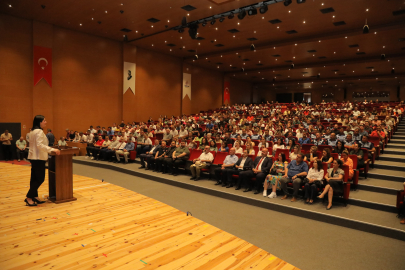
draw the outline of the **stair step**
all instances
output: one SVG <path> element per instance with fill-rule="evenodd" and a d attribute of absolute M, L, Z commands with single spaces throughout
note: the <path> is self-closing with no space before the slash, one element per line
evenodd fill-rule
<path fill-rule="evenodd" d="M 405 145 L 392 143 L 388 143 L 390 144 L 387 144 L 387 148 L 394 148 L 401 149 L 405 149 Z"/>
<path fill-rule="evenodd" d="M 390 140 L 390 144 L 405 144 L 405 139 L 395 138 L 394 140 L 394 138 Z"/>
<path fill-rule="evenodd" d="M 385 180 L 397 182 L 404 182 L 404 173 L 401 171 L 392 170 L 386 169 L 375 168 L 371 170 L 370 170 L 368 174 L 368 177 L 376 179 L 380 179 Z"/>
<path fill-rule="evenodd" d="M 403 162 L 385 161 L 379 160 L 375 162 L 374 167 L 375 168 L 380 169 L 384 169 L 396 171 L 405 171 L 405 163 Z"/>
<path fill-rule="evenodd" d="M 382 161 L 386 161 L 401 162 L 405 163 L 405 155 L 388 154 L 386 151 L 384 154 L 379 157 L 379 160 Z"/>
<path fill-rule="evenodd" d="M 384 155 L 380 156 L 383 157 L 385 154 L 405 156 L 405 151 L 404 151 L 401 149 L 394 149 L 386 148 L 384 151 Z"/>
<path fill-rule="evenodd" d="M 403 183 L 396 182 L 378 179 L 372 178 L 363 179 L 359 179 L 359 184 L 357 185 L 357 189 L 362 190 L 364 190 L 379 193 L 383 193 L 393 195 L 397 196 L 396 195 L 398 190 L 403 188 Z"/>
<path fill-rule="evenodd" d="M 353 199 L 360 200 L 376 204 L 386 205 L 389 206 L 396 208 L 396 195 L 377 193 L 373 192 L 364 190 L 358 190 L 354 191 L 350 191 L 350 199 Z"/>

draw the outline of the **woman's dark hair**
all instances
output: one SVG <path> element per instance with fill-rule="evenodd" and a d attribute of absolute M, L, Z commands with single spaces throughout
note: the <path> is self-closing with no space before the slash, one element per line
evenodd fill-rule
<path fill-rule="evenodd" d="M 317 162 L 318 172 L 323 168 L 323 164 L 321 160 L 317 159 L 316 164 Z"/>
<path fill-rule="evenodd" d="M 285 153 L 282 152 L 278 154 L 281 155 L 283 164 L 285 164 L 283 163 L 287 160 L 286 159 Z"/>
<path fill-rule="evenodd" d="M 343 163 L 343 161 L 339 159 L 334 160 L 338 163 L 340 169 L 342 167 Z"/>
<path fill-rule="evenodd" d="M 326 152 L 326 157 L 329 159 L 331 157 L 331 153 L 329 148 L 325 148 L 322 150 Z"/>
<path fill-rule="evenodd" d="M 32 130 L 39 129 L 41 129 L 40 123 L 46 118 L 42 115 L 36 115 L 33 120 L 33 125 Z"/>

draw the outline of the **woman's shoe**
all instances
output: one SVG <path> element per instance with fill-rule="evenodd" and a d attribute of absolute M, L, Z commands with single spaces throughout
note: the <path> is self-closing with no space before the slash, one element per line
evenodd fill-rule
<path fill-rule="evenodd" d="M 47 201 L 40 201 L 35 198 L 32 198 L 33 201 L 38 204 L 42 204 L 46 202 Z"/>
<path fill-rule="evenodd" d="M 323 199 L 324 197 L 322 195 L 322 198 L 320 194 L 319 196 L 316 197 L 319 199 Z"/>
<path fill-rule="evenodd" d="M 309 203 L 310 204 L 312 205 L 313 204 L 313 200 L 310 200 Z"/>
<path fill-rule="evenodd" d="M 311 199 L 307 198 L 305 203 L 308 204 L 310 200 Z"/>
<path fill-rule="evenodd" d="M 29 203 L 27 199 L 23 200 L 26 202 L 26 206 L 37 206 L 37 204 L 35 202 L 32 204 Z"/>
<path fill-rule="evenodd" d="M 328 210 L 332 209 L 332 206 L 328 207 L 326 207 L 326 210 Z"/>

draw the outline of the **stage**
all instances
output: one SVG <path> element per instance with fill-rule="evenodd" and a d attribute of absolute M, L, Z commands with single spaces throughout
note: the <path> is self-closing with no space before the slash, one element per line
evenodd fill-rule
<path fill-rule="evenodd" d="M 87 269 L 92 268 L 115 269 L 199 269 L 298 269 L 269 253 L 239 238 L 161 202 L 130 190 L 99 180 L 74 174 L 74 195 L 78 201 L 60 204 L 47 203 L 34 207 L 27 207 L 23 201 L 29 185 L 30 167 L 0 163 L 0 193 L 2 200 L 0 227 L 0 246 L 2 253 L 0 264 L 0 269 Z M 39 191 L 40 198 L 45 199 L 48 194 L 47 178 Z"/>

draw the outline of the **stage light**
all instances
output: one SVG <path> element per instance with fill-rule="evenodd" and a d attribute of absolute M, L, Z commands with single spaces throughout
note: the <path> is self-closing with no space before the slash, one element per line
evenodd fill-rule
<path fill-rule="evenodd" d="M 223 17 L 222 16 L 219 20 L 220 23 L 221 21 L 221 23 L 226 19 Z"/>
<path fill-rule="evenodd" d="M 184 26 L 184 28 L 187 27 L 187 19 L 188 18 L 184 17 L 183 16 L 181 24 L 183 28 Z"/>
<path fill-rule="evenodd" d="M 128 39 L 127 35 L 123 35 L 123 41 L 126 42 L 128 41 Z"/>
<path fill-rule="evenodd" d="M 184 31 L 184 28 L 179 28 L 178 32 L 181 33 L 185 32 Z"/>
<path fill-rule="evenodd" d="M 257 15 L 257 9 L 253 8 L 252 8 L 248 10 L 248 15 L 250 16 Z"/>
<path fill-rule="evenodd" d="M 198 55 L 196 55 L 198 54 L 194 55 L 194 60 L 198 60 Z"/>
<path fill-rule="evenodd" d="M 189 27 L 189 31 L 188 31 L 190 36 L 192 39 L 196 39 L 197 37 L 197 30 L 199 26 L 197 25 L 199 24 L 191 24 Z"/>
<path fill-rule="evenodd" d="M 241 20 L 246 16 L 246 12 L 247 11 L 243 10 L 238 14 L 238 18 Z"/>
<path fill-rule="evenodd" d="M 366 22 L 363 28 L 363 34 L 365 34 L 369 33 L 369 29 L 370 30 L 368 25 L 367 24 L 367 19 Z"/>
<path fill-rule="evenodd" d="M 319 79 L 320 78 L 320 74 L 317 74 L 317 78 Z"/>
<path fill-rule="evenodd" d="M 394 67 L 391 71 L 391 74 L 395 74 L 395 70 Z"/>
<path fill-rule="evenodd" d="M 268 7 L 269 6 L 265 5 L 261 7 L 260 6 L 259 12 L 262 14 L 266 13 L 268 11 Z"/>
<path fill-rule="evenodd" d="M 285 0 L 284 3 L 285 6 L 289 6 L 292 2 L 292 0 Z"/>
<path fill-rule="evenodd" d="M 212 19 L 210 23 L 212 25 L 214 25 L 216 21 L 215 19 Z"/>
<path fill-rule="evenodd" d="M 228 19 L 233 19 L 234 18 L 234 14 L 232 12 L 228 17 Z"/>
<path fill-rule="evenodd" d="M 242 66 L 241 71 L 244 72 L 244 68 Z"/>
<path fill-rule="evenodd" d="M 255 45 L 253 44 L 250 45 L 250 50 L 254 51 L 255 49 Z"/>
<path fill-rule="evenodd" d="M 386 57 L 385 54 L 381 54 L 381 60 L 385 60 Z"/>
<path fill-rule="evenodd" d="M 297 4 L 305 3 L 307 1 L 305 0 L 297 0 Z"/>
<path fill-rule="evenodd" d="M 294 68 L 294 64 L 292 62 L 291 67 L 292 70 Z"/>
<path fill-rule="evenodd" d="M 207 23 L 205 20 L 202 24 L 203 27 L 205 27 Z"/>

